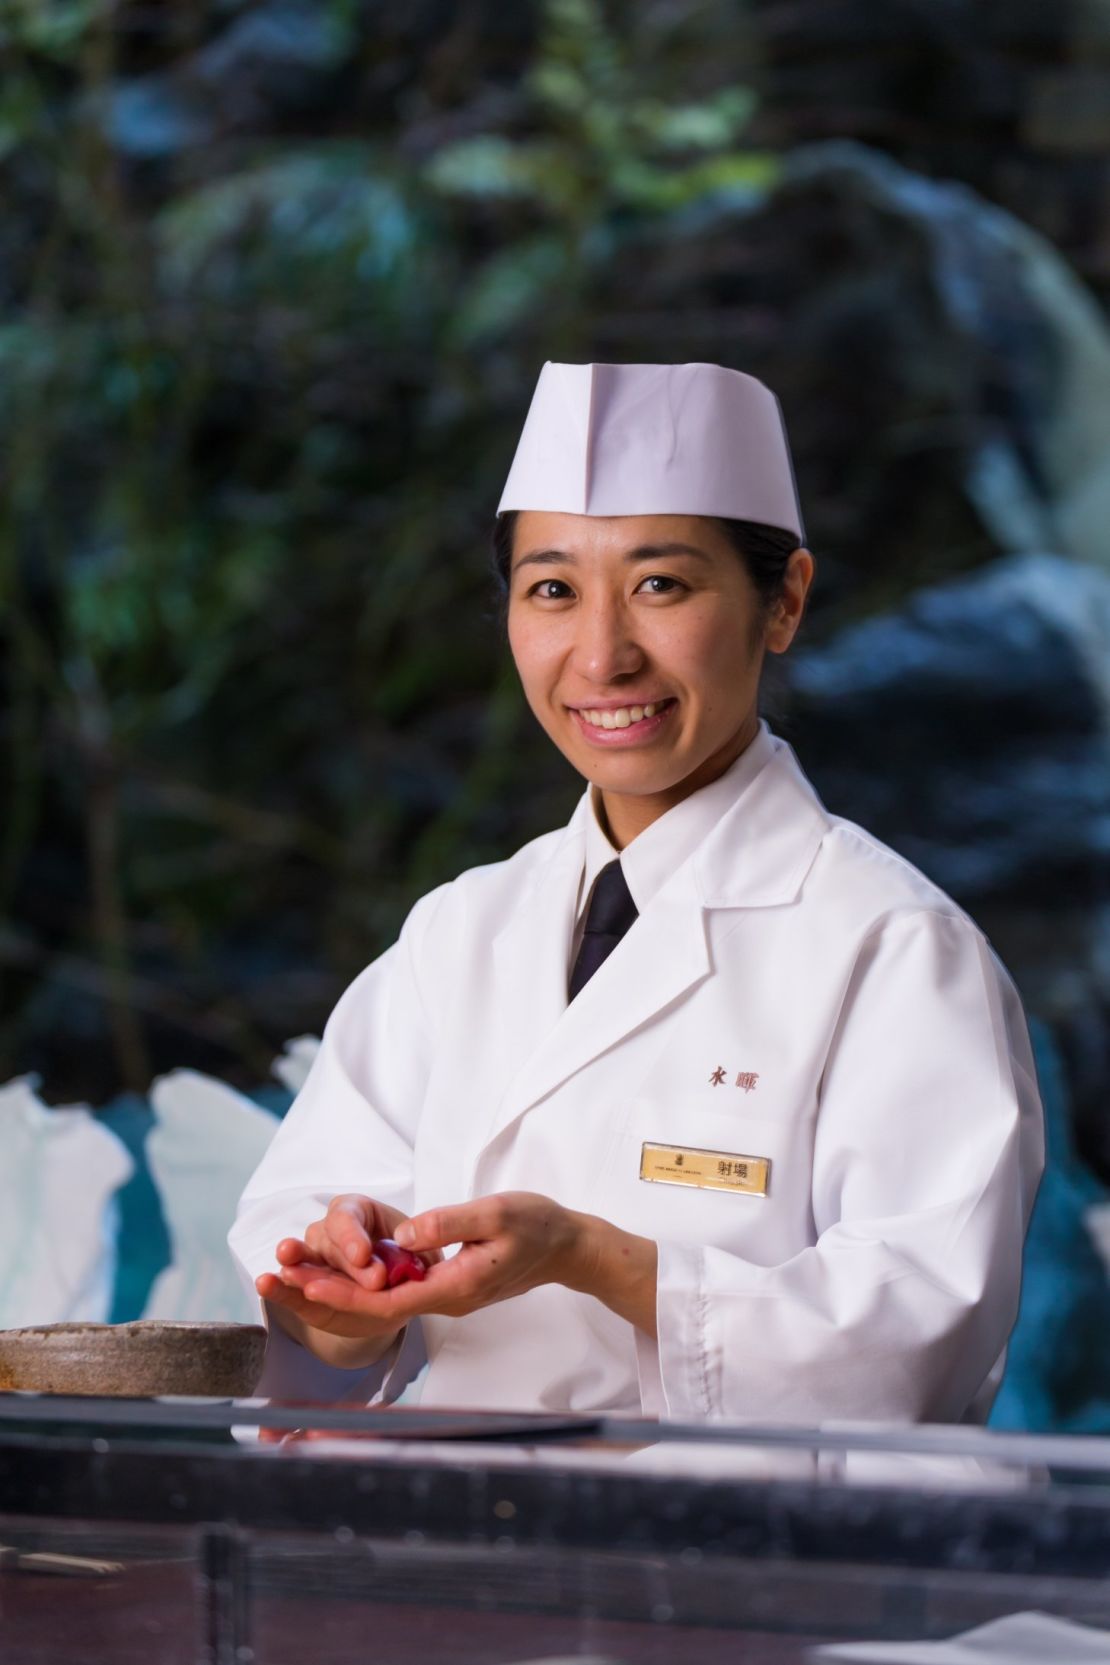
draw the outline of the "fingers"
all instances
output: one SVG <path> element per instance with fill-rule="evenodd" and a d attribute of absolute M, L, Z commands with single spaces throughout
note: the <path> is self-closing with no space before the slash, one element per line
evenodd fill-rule
<path fill-rule="evenodd" d="M 303 1290 L 309 1282 L 326 1272 L 340 1279 L 354 1280 L 361 1288 L 371 1293 L 376 1293 L 387 1286 L 388 1278 L 386 1268 L 378 1257 L 373 1257 L 367 1267 L 359 1268 L 345 1264 L 335 1265 L 329 1260 L 318 1256 L 284 1256 L 279 1253 L 279 1267 L 278 1276 L 284 1286 Z"/>
<path fill-rule="evenodd" d="M 321 1244 L 325 1256 L 334 1266 L 364 1268 L 369 1264 L 372 1251 L 373 1204 L 367 1198 L 359 1196 L 342 1196 L 332 1199 L 322 1226 L 328 1242 L 338 1253 L 339 1259 L 333 1258 Z"/>
<path fill-rule="evenodd" d="M 356 1286 L 363 1289 L 368 1293 L 376 1293 L 386 1286 L 384 1273 L 372 1268 L 360 1274 L 338 1271 L 330 1266 L 308 1263 L 303 1263 L 296 1266 L 282 1267 L 278 1275 L 283 1288 L 304 1292 L 310 1285 L 353 1283 L 357 1277 L 359 1281 Z M 376 1270 L 377 1274 L 373 1287 L 369 1287 L 360 1280 L 372 1276 Z"/>
<path fill-rule="evenodd" d="M 304 1240 L 292 1237 L 281 1239 L 276 1248 L 275 1255 L 280 1265 L 287 1266 L 302 1264 L 325 1264 L 323 1257 L 313 1251 Z"/>
<path fill-rule="evenodd" d="M 394 1231 L 394 1239 L 403 1247 L 420 1252 L 447 1247 L 452 1244 L 485 1241 L 501 1232 L 505 1225 L 505 1211 L 501 1196 L 493 1195 L 457 1205 L 427 1211 L 399 1224 Z"/>
<path fill-rule="evenodd" d="M 361 1195 L 347 1194 L 332 1199 L 325 1217 L 308 1225 L 303 1238 L 287 1237 L 276 1246 L 277 1271 L 255 1281 L 259 1293 L 314 1328 L 333 1329 L 341 1321 L 347 1334 L 349 1325 L 359 1320 L 400 1325 L 421 1314 L 439 1312 L 452 1317 L 502 1297 L 515 1280 L 510 1274 L 520 1254 L 503 1254 L 497 1243 L 509 1240 L 520 1224 L 521 1204 L 530 1200 L 552 1209 L 548 1200 L 501 1193 L 425 1212 L 407 1221 L 396 1211 Z M 391 1236 L 403 1247 L 419 1253 L 428 1267 L 428 1277 L 388 1287 L 388 1271 L 373 1247 L 382 1236 Z M 440 1250 L 455 1244 L 465 1245 L 459 1254 L 445 1261 Z"/>
<path fill-rule="evenodd" d="M 282 1273 L 282 1286 L 299 1294 L 312 1306 L 327 1306 L 338 1312 L 361 1313 L 374 1318 L 391 1317 L 393 1309 L 389 1301 L 391 1293 L 385 1286 L 385 1269 L 377 1262 L 374 1269 L 377 1277 L 376 1288 L 369 1289 L 349 1275 L 326 1268 L 292 1268 Z"/>
<path fill-rule="evenodd" d="M 399 1327 L 412 1318 L 441 1309 L 439 1303 L 454 1295 L 451 1263 L 442 1263 L 431 1269 L 425 1280 L 368 1290 L 351 1276 L 328 1269 L 296 1268 L 282 1274 L 282 1287 L 286 1294 L 298 1296 L 306 1305 L 297 1311 L 302 1315 L 323 1306 L 343 1318 L 353 1319 L 359 1316 Z M 287 1284 L 284 1280 L 287 1276 L 295 1281 Z M 383 1281 L 385 1271 L 378 1263 Z"/>
<path fill-rule="evenodd" d="M 300 1266 L 329 1266 L 356 1279 L 367 1288 L 376 1289 L 382 1286 L 383 1273 L 378 1262 L 372 1257 L 372 1246 L 376 1232 L 376 1206 L 368 1197 L 345 1195 L 333 1199 L 324 1218 L 308 1224 L 303 1238 L 285 1237 L 277 1246 L 276 1257 L 281 1268 Z"/>
<path fill-rule="evenodd" d="M 296 1284 L 286 1283 L 284 1274 L 263 1273 L 254 1282 L 259 1295 L 269 1303 L 281 1307 L 313 1328 L 331 1329 L 331 1303 L 321 1300 L 313 1300 Z M 319 1280 L 324 1276 L 337 1282 L 347 1281 L 342 1276 L 326 1269 L 315 1271 L 316 1286 L 319 1290 Z"/>
<path fill-rule="evenodd" d="M 255 1280 L 259 1295 L 287 1310 L 311 1328 L 346 1334 L 358 1333 L 365 1322 L 398 1329 L 411 1320 L 432 1313 L 456 1317 L 487 1303 L 492 1292 L 482 1249 L 464 1249 L 451 1260 L 436 1260 L 425 1279 L 369 1291 L 351 1274 L 309 1264 L 282 1268 L 280 1274 L 266 1273 Z"/>
<path fill-rule="evenodd" d="M 319 1305 L 314 1308 L 297 1285 L 287 1283 L 282 1275 L 264 1272 L 255 1281 L 256 1290 L 263 1300 L 282 1307 L 299 1317 L 313 1318 L 319 1324 L 320 1312 Z M 316 1277 L 322 1275 L 317 1271 Z"/>
<path fill-rule="evenodd" d="M 387 1296 L 364 1291 L 347 1276 L 324 1268 L 316 1272 L 315 1280 L 308 1285 L 312 1294 L 284 1281 L 284 1275 L 263 1273 L 255 1281 L 256 1290 L 263 1299 L 300 1320 L 306 1327 L 340 1337 L 363 1338 L 378 1332 L 380 1328 L 400 1328 L 405 1321 L 404 1315 L 398 1318 L 392 1313 Z M 335 1290 L 339 1290 L 342 1306 L 328 1298 Z M 357 1302 L 346 1298 L 347 1292 L 358 1296 Z"/>
<path fill-rule="evenodd" d="M 381 1298 L 392 1294 L 388 1286 L 386 1268 L 376 1257 L 369 1267 L 362 1270 L 340 1271 L 325 1264 L 310 1262 L 282 1266 L 277 1274 L 262 1274 L 268 1280 L 264 1290 L 260 1279 L 256 1280 L 256 1289 L 266 1298 L 276 1298 L 270 1293 L 275 1287 L 284 1296 L 298 1296 L 317 1310 L 325 1306 L 337 1311 L 359 1313 L 378 1319 L 394 1316 L 395 1307 L 382 1304 Z M 305 1316 L 306 1309 L 290 1301 L 282 1301 L 300 1316 Z"/>
<path fill-rule="evenodd" d="M 278 1275 L 271 1273 L 262 1273 L 255 1281 L 255 1288 L 262 1299 L 280 1307 L 311 1324 L 320 1325 L 320 1307 L 314 1309 L 298 1289 L 286 1285 Z"/>

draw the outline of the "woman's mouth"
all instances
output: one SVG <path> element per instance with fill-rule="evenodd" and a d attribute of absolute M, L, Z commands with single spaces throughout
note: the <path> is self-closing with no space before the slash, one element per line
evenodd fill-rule
<path fill-rule="evenodd" d="M 608 708 L 569 708 L 580 730 L 588 740 L 595 744 L 610 745 L 622 745 L 642 742 L 657 734 L 677 701 L 673 697 L 659 701 Z"/>

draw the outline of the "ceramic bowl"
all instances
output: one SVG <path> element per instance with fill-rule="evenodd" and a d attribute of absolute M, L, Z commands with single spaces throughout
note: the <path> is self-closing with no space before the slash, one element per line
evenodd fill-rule
<path fill-rule="evenodd" d="M 0 1390 L 25 1390 L 56 1394 L 137 1397 L 176 1395 L 230 1398 L 250 1396 L 261 1374 L 266 1342 L 265 1328 L 245 1324 L 147 1320 L 121 1324 L 65 1323 L 0 1331 Z"/>

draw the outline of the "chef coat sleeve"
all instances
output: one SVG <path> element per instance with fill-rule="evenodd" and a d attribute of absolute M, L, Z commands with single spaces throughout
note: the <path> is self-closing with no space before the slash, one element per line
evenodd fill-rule
<path fill-rule="evenodd" d="M 678 1417 L 718 1416 L 812 1423 L 838 1419 L 952 1421 L 965 1417 L 1002 1353 L 1017 1312 L 1023 1237 L 1043 1164 L 1043 1123 L 1027 1029 L 1016 991 L 982 935 L 965 915 L 918 911 L 889 917 L 863 941 L 830 1038 L 820 1084 L 812 1153 L 812 1208 L 815 1242 L 781 1264 L 757 1265 L 710 1245 L 659 1244 L 658 1347 L 638 1334 L 642 1383 L 659 1385 L 662 1413 Z M 800 1124 L 796 1161 L 807 1161 L 805 1132 Z"/>
<path fill-rule="evenodd" d="M 256 1275 L 276 1269 L 275 1246 L 283 1236 L 301 1236 L 336 1194 L 355 1192 L 410 1212 L 413 1204 L 413 1147 L 433 1043 L 415 968 L 422 939 L 433 923 L 447 888 L 442 887 L 415 905 L 397 943 L 362 972 L 343 994 L 327 1023 L 318 1052 L 302 1088 L 243 1193 L 229 1239 L 230 1249 L 252 1294 Z M 272 1322 L 265 1370 L 257 1391 L 262 1397 L 369 1400 L 376 1397 L 394 1398 L 424 1363 L 419 1322 L 410 1325 L 382 1360 L 368 1371 L 338 1370 L 323 1364 Z"/>

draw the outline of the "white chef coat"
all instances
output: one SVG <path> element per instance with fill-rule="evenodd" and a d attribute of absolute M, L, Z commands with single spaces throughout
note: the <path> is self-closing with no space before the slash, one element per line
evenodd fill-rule
<path fill-rule="evenodd" d="M 919 872 L 860 828 L 826 813 L 789 748 L 764 727 L 730 772 L 656 821 L 621 856 L 640 917 L 575 1001 L 566 1003 L 567 964 L 583 902 L 591 809 L 587 792 L 567 827 L 531 842 L 508 861 L 473 869 L 419 901 L 394 945 L 355 980 L 334 1009 L 310 1076 L 244 1194 L 230 1242 L 247 1278 L 273 1267 L 276 1240 L 303 1231 L 337 1192 L 362 1192 L 411 1212 L 512 1188 L 536 1191 L 658 1241 L 657 1341 L 588 1296 L 551 1284 L 461 1318 L 423 1317 L 373 1372 L 328 1372 L 275 1327 L 262 1392 L 393 1399 L 427 1356 L 424 1405 L 819 1422 L 832 1419 L 954 1420 L 985 1415 L 1017 1308 L 1022 1240 L 1043 1162 L 1042 1119 L 1027 1031 L 1014 987 L 973 921 Z M 649 1183 L 639 1177 L 644 1141 L 769 1160 L 767 1196 Z"/>

